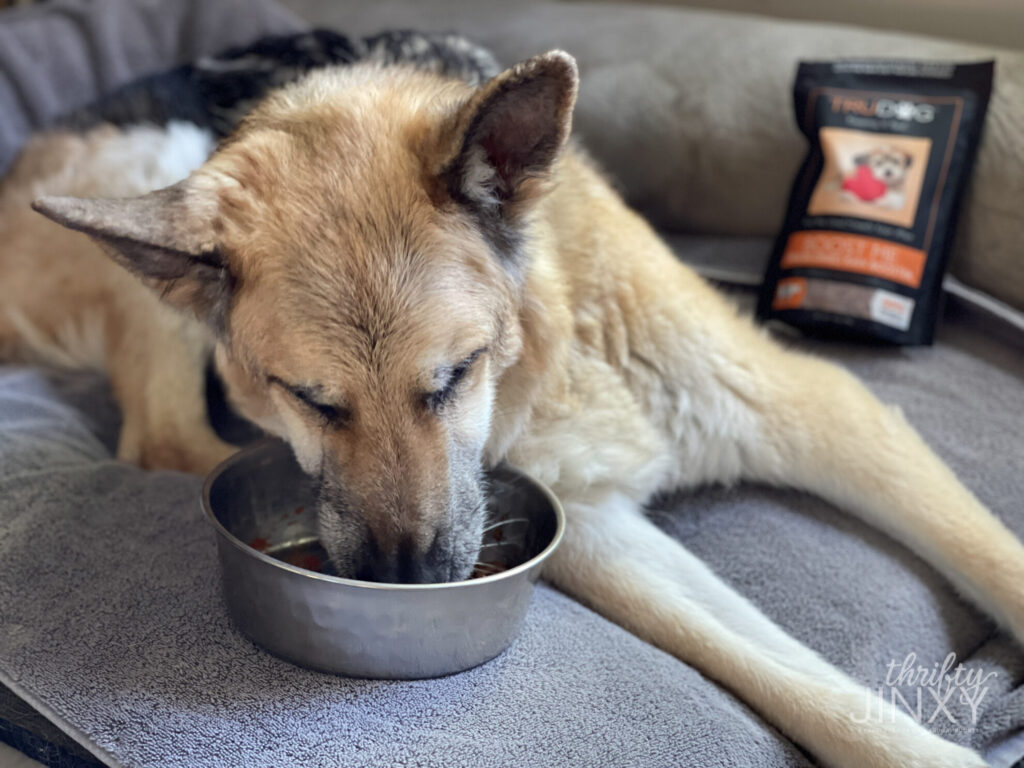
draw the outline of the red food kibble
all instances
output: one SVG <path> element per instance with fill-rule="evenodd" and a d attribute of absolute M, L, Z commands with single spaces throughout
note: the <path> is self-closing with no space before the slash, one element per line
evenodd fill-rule
<path fill-rule="evenodd" d="M 300 506 L 295 509 L 294 514 L 297 515 L 301 515 L 304 510 L 304 506 Z"/>
<path fill-rule="evenodd" d="M 254 538 L 249 542 L 249 546 L 254 549 L 258 551 L 263 552 L 267 549 L 268 545 L 268 540 L 265 538 Z"/>

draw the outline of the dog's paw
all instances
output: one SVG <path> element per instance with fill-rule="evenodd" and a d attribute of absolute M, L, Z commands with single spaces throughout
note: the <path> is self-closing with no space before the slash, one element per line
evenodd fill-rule
<path fill-rule="evenodd" d="M 130 432 L 123 430 L 118 449 L 117 458 L 149 470 L 170 470 L 205 476 L 219 463 L 237 451 L 237 447 L 224 442 L 212 434 L 206 435 L 197 435 L 192 441 L 167 438 L 147 438 L 133 440 Z"/>
<path fill-rule="evenodd" d="M 236 447 L 220 441 L 207 441 L 203 445 L 191 446 L 161 445 L 145 446 L 138 462 L 141 467 L 152 470 L 171 470 L 204 476 L 220 463 L 237 451 Z"/>

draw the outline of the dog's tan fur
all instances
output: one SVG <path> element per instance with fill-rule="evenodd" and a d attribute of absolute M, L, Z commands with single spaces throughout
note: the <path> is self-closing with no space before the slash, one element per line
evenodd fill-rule
<path fill-rule="evenodd" d="M 881 405 L 852 377 L 830 364 L 782 349 L 677 260 L 576 149 L 564 150 L 576 86 L 575 64 L 563 53 L 529 60 L 476 92 L 428 74 L 363 66 L 318 73 L 268 99 L 230 140 L 182 184 L 139 200 L 101 203 L 46 197 L 38 205 L 49 216 L 91 235 L 155 291 L 146 292 L 87 240 L 26 211 L 29 200 L 42 192 L 88 197 L 138 194 L 179 177 L 136 180 L 135 188 L 120 189 L 89 160 L 92 144 L 119 140 L 106 135 L 44 137 L 29 147 L 0 195 L 0 300 L 22 320 L 0 319 L 0 342 L 22 350 L 59 346 L 59 328 L 91 313 L 103 323 L 104 358 L 126 415 L 120 457 L 150 465 L 201 471 L 226 451 L 199 415 L 202 353 L 211 346 L 233 402 L 254 421 L 289 440 L 306 471 L 344 478 L 344 507 L 358 507 L 359 527 L 340 528 L 330 499 L 322 512 L 324 535 L 351 549 L 366 539 L 385 560 L 406 547 L 424 559 L 439 531 L 455 529 L 479 545 L 480 518 L 458 518 L 479 464 L 509 459 L 549 483 L 564 502 L 569 520 L 566 539 L 546 575 L 561 587 L 726 685 L 826 763 L 841 766 L 982 766 L 976 754 L 940 739 L 881 701 L 878 721 L 855 722 L 864 702 L 862 688 L 787 635 L 643 517 L 642 506 L 656 491 L 747 478 L 815 491 L 902 540 L 1024 641 L 1024 546 L 956 480 L 897 413 Z M 470 361 L 450 405 L 427 406 L 459 361 Z M 158 303 L 156 296 L 205 320 L 203 327 Z"/>

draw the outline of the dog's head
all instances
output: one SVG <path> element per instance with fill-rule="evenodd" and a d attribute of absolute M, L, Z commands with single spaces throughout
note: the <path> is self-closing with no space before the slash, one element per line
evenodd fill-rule
<path fill-rule="evenodd" d="M 875 179 L 891 187 L 896 185 L 903 181 L 912 162 L 912 157 L 906 152 L 890 147 L 880 147 L 859 155 L 853 159 L 856 166 L 869 166 Z"/>
<path fill-rule="evenodd" d="M 91 235 L 171 304 L 196 313 L 212 330 L 217 364 L 233 401 L 246 416 L 289 442 L 304 470 L 319 480 L 321 539 L 342 574 L 384 581 L 440 581 L 467 578 L 479 552 L 485 510 L 481 468 L 498 378 L 521 354 L 520 313 L 533 212 L 568 137 L 577 84 L 576 63 L 565 53 L 554 52 L 520 63 L 477 90 L 413 70 L 361 66 L 321 71 L 270 96 L 202 168 L 175 186 L 133 200 L 42 199 L 35 207 L 58 222 Z"/>

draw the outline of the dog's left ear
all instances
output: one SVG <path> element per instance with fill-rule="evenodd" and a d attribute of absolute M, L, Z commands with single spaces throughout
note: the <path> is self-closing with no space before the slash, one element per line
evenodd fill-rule
<path fill-rule="evenodd" d="M 174 185 L 136 198 L 100 199 L 48 196 L 35 200 L 31 207 L 57 223 L 90 236 L 119 264 L 138 276 L 166 302 L 178 308 L 192 311 L 217 331 L 222 330 L 226 317 L 232 282 L 226 259 L 217 247 L 214 228 L 217 210 L 216 196 L 213 190 L 198 189 L 187 180 Z"/>
<path fill-rule="evenodd" d="M 911 166 L 913 160 L 912 156 L 908 153 L 903 153 L 903 165 L 905 169 Z"/>
<path fill-rule="evenodd" d="M 578 74 L 575 59 L 565 52 L 553 51 L 524 61 L 483 85 L 456 114 L 449 135 L 455 138 L 454 156 L 441 172 L 451 198 L 481 215 L 511 221 L 523 211 L 527 203 L 538 195 L 570 133 L 572 113 L 577 94 Z"/>

